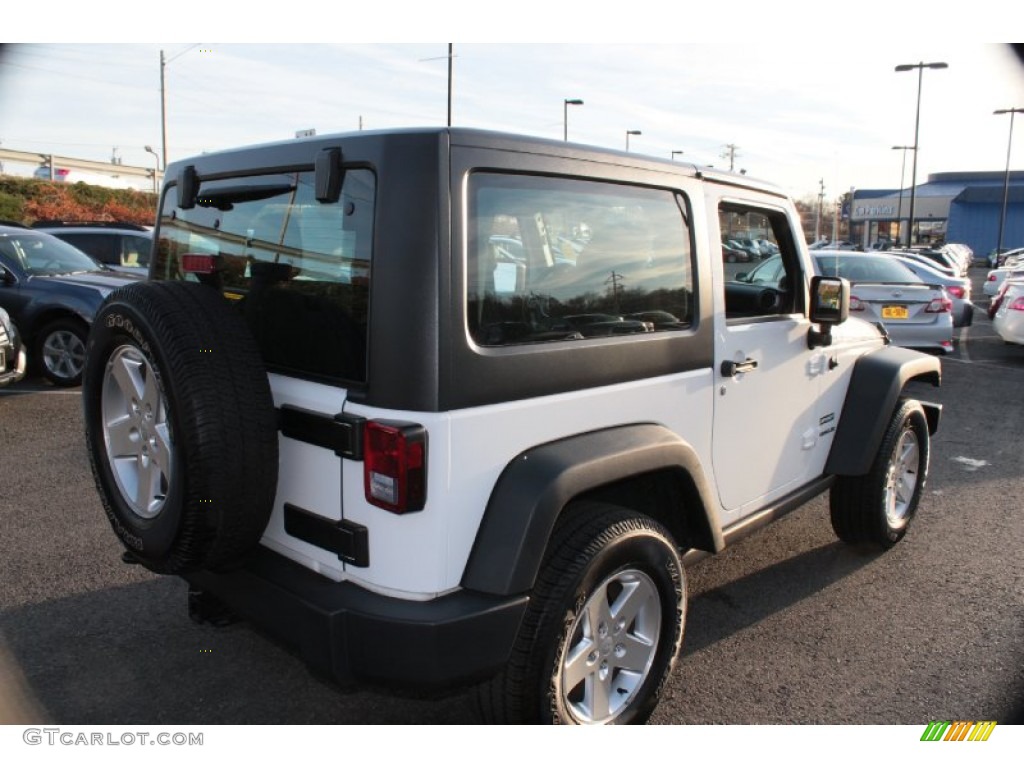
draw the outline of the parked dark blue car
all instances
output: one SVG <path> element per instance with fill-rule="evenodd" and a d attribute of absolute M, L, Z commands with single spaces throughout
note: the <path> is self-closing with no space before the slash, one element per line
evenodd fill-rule
<path fill-rule="evenodd" d="M 80 383 L 85 356 L 85 345 L 91 323 L 103 299 L 113 290 L 139 278 L 110 270 L 72 246 L 50 235 L 20 227 L 0 226 L 0 307 L 6 309 L 29 349 L 29 359 L 48 380 L 59 386 L 73 386 Z"/>

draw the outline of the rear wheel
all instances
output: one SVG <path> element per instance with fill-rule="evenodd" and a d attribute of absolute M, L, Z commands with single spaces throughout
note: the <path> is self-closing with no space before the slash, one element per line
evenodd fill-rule
<path fill-rule="evenodd" d="M 511 657 L 505 670 L 481 688 L 479 699 L 483 716 L 487 721 L 523 723 L 606 724 L 642 723 L 648 718 L 672 669 L 682 641 L 686 606 L 685 578 L 679 552 L 669 533 L 657 522 L 641 514 L 606 504 L 586 503 L 573 506 L 553 538 Z"/>
<path fill-rule="evenodd" d="M 851 544 L 865 544 L 889 549 L 903 537 L 915 513 L 927 479 L 930 447 L 927 420 L 922 406 L 915 399 L 901 402 L 890 420 L 871 470 L 862 477 L 838 477 L 830 493 L 830 509 L 833 528 L 839 539 Z"/>

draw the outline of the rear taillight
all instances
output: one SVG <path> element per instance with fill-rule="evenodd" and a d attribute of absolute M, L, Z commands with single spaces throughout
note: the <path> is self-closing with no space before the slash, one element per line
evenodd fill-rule
<path fill-rule="evenodd" d="M 994 282 L 997 280 L 997 276 L 993 273 L 990 273 L 987 277 L 987 282 Z"/>
<path fill-rule="evenodd" d="M 181 267 L 183 272 L 200 275 L 204 275 L 213 274 L 216 270 L 216 256 L 209 254 L 204 254 L 186 253 L 181 256 Z"/>
<path fill-rule="evenodd" d="M 937 313 L 950 312 L 952 309 L 952 304 L 951 300 L 945 297 L 941 297 L 932 300 L 925 309 L 925 313 Z"/>
<path fill-rule="evenodd" d="M 858 297 L 851 295 L 849 299 L 849 311 L 864 311 L 866 305 Z"/>
<path fill-rule="evenodd" d="M 398 514 L 423 510 L 426 499 L 426 486 L 427 432 L 421 425 L 395 422 L 371 421 L 366 423 L 364 430 L 364 486 L 365 498 L 369 503 Z"/>
<path fill-rule="evenodd" d="M 949 295 L 958 299 L 963 299 L 965 295 L 965 289 L 960 286 L 950 286 L 945 289 Z"/>
<path fill-rule="evenodd" d="M 1013 302 L 1008 305 L 1007 309 L 1017 311 L 1024 311 L 1024 296 L 1020 296 L 1015 298 Z"/>

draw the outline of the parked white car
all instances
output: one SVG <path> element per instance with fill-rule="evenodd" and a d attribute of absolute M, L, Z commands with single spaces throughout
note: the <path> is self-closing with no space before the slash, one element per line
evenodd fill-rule
<path fill-rule="evenodd" d="M 1000 337 L 1008 343 L 1024 345 L 1024 279 L 1014 279 L 1007 282 L 1000 306 L 993 319 L 993 327 Z"/>
<path fill-rule="evenodd" d="M 983 286 L 983 292 L 988 296 L 994 296 L 998 294 L 1003 282 L 1008 279 L 1012 279 L 1024 277 L 1024 263 L 1016 262 L 1012 265 L 1002 267 L 989 271 L 985 282 Z"/>

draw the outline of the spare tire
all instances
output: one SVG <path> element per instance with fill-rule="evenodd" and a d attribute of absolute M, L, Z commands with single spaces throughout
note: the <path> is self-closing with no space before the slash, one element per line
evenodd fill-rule
<path fill-rule="evenodd" d="M 278 458 L 276 415 L 266 372 L 256 344 L 241 314 L 213 288 L 191 282 L 139 282 L 111 292 L 97 314 L 88 340 L 83 386 L 85 432 L 93 474 L 109 521 L 130 555 L 155 573 L 178 574 L 203 569 L 222 570 L 238 564 L 259 541 L 269 519 L 276 493 Z"/>

